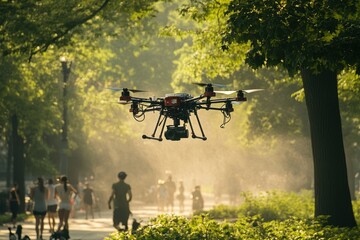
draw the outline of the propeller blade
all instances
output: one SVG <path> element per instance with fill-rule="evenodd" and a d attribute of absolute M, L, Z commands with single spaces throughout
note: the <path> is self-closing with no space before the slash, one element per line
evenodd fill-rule
<path fill-rule="evenodd" d="M 251 89 L 247 90 L 240 90 L 234 91 L 236 90 L 228 91 L 213 91 L 217 93 L 229 95 L 240 91 L 247 93 L 251 93 L 259 91 L 263 91 L 265 89 Z"/>
<path fill-rule="evenodd" d="M 145 90 L 131 89 L 127 89 L 130 91 L 134 93 L 139 92 L 148 92 Z"/>
<path fill-rule="evenodd" d="M 122 91 L 123 89 L 123 88 L 109 87 L 107 88 L 105 88 L 113 91 Z"/>
<path fill-rule="evenodd" d="M 100 103 L 103 104 L 130 104 L 130 102 L 122 101 L 113 101 L 101 100 Z"/>
<path fill-rule="evenodd" d="M 227 86 L 227 85 L 212 83 L 200 83 L 195 82 L 191 83 L 199 86 L 206 86 L 210 84 L 215 87 L 218 87 L 223 88 Z"/>
<path fill-rule="evenodd" d="M 113 91 L 121 91 L 126 90 L 130 91 L 134 93 L 139 92 L 148 92 L 144 90 L 133 89 L 123 88 L 111 87 L 106 88 L 109 89 Z"/>
<path fill-rule="evenodd" d="M 235 105 L 239 105 L 245 102 L 241 101 L 231 101 L 231 103 Z"/>
<path fill-rule="evenodd" d="M 128 104 L 132 104 L 131 103 L 130 101 L 126 101 L 120 100 L 116 102 L 116 103 L 124 105 Z"/>
<path fill-rule="evenodd" d="M 246 93 L 251 93 L 260 91 L 264 91 L 264 89 L 251 89 L 247 90 L 241 90 Z"/>
<path fill-rule="evenodd" d="M 238 92 L 236 91 L 213 91 L 216 93 L 224 94 L 228 95 Z"/>

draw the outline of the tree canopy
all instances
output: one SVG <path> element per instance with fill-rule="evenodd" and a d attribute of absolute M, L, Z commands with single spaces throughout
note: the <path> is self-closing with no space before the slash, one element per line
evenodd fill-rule
<path fill-rule="evenodd" d="M 227 12 L 229 16 L 228 27 L 224 35 L 225 48 L 227 43 L 234 42 L 250 42 L 251 46 L 246 62 L 253 67 L 282 65 L 291 73 L 309 67 L 316 72 L 326 69 L 331 69 L 338 72 L 350 65 L 356 66 L 358 74 L 360 70 L 359 57 L 360 44 L 359 40 L 360 32 L 359 1 L 303 1 L 299 0 L 289 1 L 275 1 L 271 0 L 261 1 L 239 1 L 235 0 L 230 2 Z"/>

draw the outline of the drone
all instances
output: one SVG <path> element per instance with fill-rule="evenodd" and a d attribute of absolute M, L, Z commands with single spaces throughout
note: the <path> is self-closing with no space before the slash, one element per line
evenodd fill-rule
<path fill-rule="evenodd" d="M 234 111 L 233 104 L 247 101 L 245 94 L 264 90 L 262 89 L 238 90 L 232 91 L 215 91 L 213 87 L 224 87 L 224 85 L 208 83 L 193 83 L 199 86 L 205 87 L 204 93 L 195 97 L 187 93 L 171 93 L 159 98 L 152 97 L 148 98 L 134 97 L 129 93 L 147 92 L 148 91 L 125 88 L 118 88 L 112 87 L 107 89 L 115 91 L 121 91 L 121 95 L 118 102 L 120 104 L 130 104 L 130 111 L 136 121 L 140 122 L 144 121 L 146 112 L 159 112 L 159 116 L 156 123 L 155 128 L 151 136 L 143 135 L 142 138 L 163 141 L 163 134 L 167 140 L 176 141 L 189 137 L 189 131 L 187 128 L 187 123 L 190 127 L 192 139 L 196 139 L 207 140 L 198 115 L 198 111 L 203 109 L 208 110 L 218 111 L 222 113 L 224 117 L 223 122 L 220 127 L 224 128 L 227 123 L 231 120 L 231 115 L 230 113 Z M 195 133 L 193 124 L 190 117 L 194 115 L 201 134 L 200 136 Z M 230 95 L 236 93 L 236 97 L 226 98 L 215 98 L 216 94 L 217 93 Z M 172 119 L 173 123 L 169 125 L 166 125 L 168 119 Z M 160 128 L 160 134 L 156 134 Z"/>

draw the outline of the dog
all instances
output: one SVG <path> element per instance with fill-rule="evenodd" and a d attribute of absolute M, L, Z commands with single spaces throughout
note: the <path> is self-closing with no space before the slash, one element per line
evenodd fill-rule
<path fill-rule="evenodd" d="M 10 227 L 8 228 L 9 230 L 9 240 L 31 240 L 29 236 L 27 235 L 24 236 L 24 238 L 22 238 L 22 225 L 18 225 L 16 229 L 16 235 L 13 233 L 12 232 Z"/>
<path fill-rule="evenodd" d="M 139 223 L 134 217 L 132 224 L 132 228 L 131 231 L 133 235 L 141 225 L 141 220 Z"/>
<path fill-rule="evenodd" d="M 12 232 L 11 227 L 8 227 L 9 233 L 9 240 L 17 240 L 17 238 L 15 234 L 13 233 Z"/>
<path fill-rule="evenodd" d="M 67 229 L 63 229 L 63 230 L 55 232 L 50 236 L 50 240 L 66 240 L 70 239 L 69 232 Z"/>

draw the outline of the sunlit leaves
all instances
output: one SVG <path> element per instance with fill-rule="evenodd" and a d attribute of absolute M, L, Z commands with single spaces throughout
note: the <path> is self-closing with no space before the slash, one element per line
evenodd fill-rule
<path fill-rule="evenodd" d="M 338 71 L 342 69 L 346 66 L 345 62 L 356 65 L 359 59 L 358 54 L 354 54 L 359 47 L 359 24 L 358 6 L 357 1 L 349 1 L 341 4 L 325 1 L 274 1 L 270 0 L 266 1 L 258 1 L 231 1 L 227 13 L 229 14 L 228 27 L 228 31 L 224 32 L 224 38 L 225 42 L 251 42 L 251 54 L 247 54 L 247 63 L 256 68 L 263 65 L 268 66 L 283 65 L 291 74 L 304 67 L 310 67 L 317 72 L 324 68 L 330 68 Z"/>
<path fill-rule="evenodd" d="M 356 239 L 360 237 L 358 228 L 348 229 L 350 228 L 323 227 L 323 224 L 326 218 L 310 219 L 300 219 L 295 217 L 289 218 L 283 221 L 278 220 L 266 222 L 259 217 L 240 217 L 234 222 L 223 221 L 220 219 L 217 221 L 210 219 L 205 215 L 196 216 L 189 219 L 181 216 L 169 215 L 161 215 L 142 226 L 135 233 L 125 232 L 116 232 L 111 234 L 106 240 L 130 239 L 136 239 L 140 240 L 144 239 L 185 239 L 222 239 L 226 240 L 243 239 L 316 239 Z"/>
<path fill-rule="evenodd" d="M 7 55 L 17 53 L 24 55 L 28 55 L 30 59 L 35 54 L 39 52 L 45 52 L 50 46 L 57 46 L 59 47 L 71 44 L 73 34 L 78 33 L 83 33 L 82 25 L 87 24 L 91 24 L 91 20 L 99 16 L 106 21 L 118 21 L 122 20 L 122 26 L 142 18 L 152 12 L 152 5 L 153 1 L 111 1 L 107 0 L 99 1 L 43 1 L 41 2 L 28 0 L 30 1 L 13 2 L 13 1 L 0 2 L 0 6 L 2 14 L 0 18 L 0 27 L 1 37 L 0 54 Z"/>

